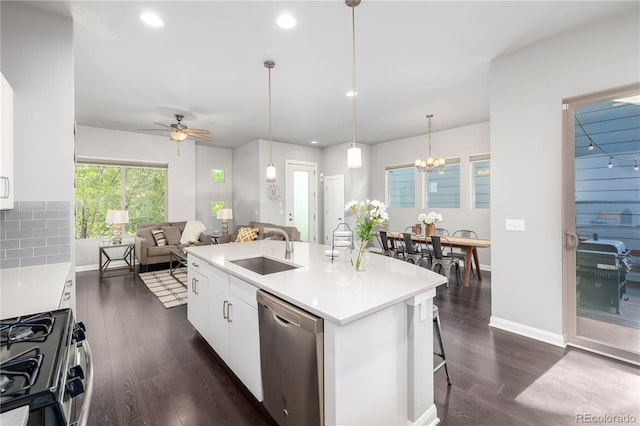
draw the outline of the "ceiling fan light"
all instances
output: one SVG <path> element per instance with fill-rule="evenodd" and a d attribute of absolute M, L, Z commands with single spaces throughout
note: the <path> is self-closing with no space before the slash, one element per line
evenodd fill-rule
<path fill-rule="evenodd" d="M 173 131 L 175 132 L 170 132 L 170 139 L 174 140 L 175 141 L 182 141 L 186 140 L 188 136 L 186 133 L 182 132 L 177 132 Z"/>
<path fill-rule="evenodd" d="M 358 168 L 362 167 L 361 150 L 358 146 L 353 145 L 348 148 L 347 167 L 350 168 Z"/>

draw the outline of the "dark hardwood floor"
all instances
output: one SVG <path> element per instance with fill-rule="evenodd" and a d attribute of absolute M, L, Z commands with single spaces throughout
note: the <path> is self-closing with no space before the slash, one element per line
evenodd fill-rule
<path fill-rule="evenodd" d="M 100 280 L 97 271 L 77 273 L 77 317 L 87 325 L 95 366 L 94 392 L 89 425 L 170 425 L 174 426 L 219 425 L 273 425 L 272 419 L 228 370 L 186 319 L 186 305 L 166 310 L 136 275 L 113 277 Z M 579 350 L 560 348 L 489 327 L 491 292 L 490 273 L 484 273 L 482 284 L 474 280 L 468 289 L 453 283 L 448 288 L 439 287 L 435 301 L 440 310 L 446 356 L 453 385 L 448 388 L 443 368 L 435 373 L 435 402 L 442 425 L 572 425 L 580 422 L 576 415 L 631 415 L 636 419 L 629 424 L 640 424 L 640 374 L 638 368 Z"/>

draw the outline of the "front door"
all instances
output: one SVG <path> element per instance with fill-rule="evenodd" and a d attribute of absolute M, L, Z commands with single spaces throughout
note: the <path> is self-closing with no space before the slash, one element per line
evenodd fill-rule
<path fill-rule="evenodd" d="M 620 90 L 614 90 L 567 100 L 564 109 L 564 162 L 565 166 L 564 187 L 564 217 L 565 245 L 564 260 L 565 328 L 568 344 L 640 364 L 640 172 L 637 167 L 640 160 L 640 85 Z"/>
<path fill-rule="evenodd" d="M 316 242 L 317 228 L 317 184 L 316 173 L 317 165 L 316 163 L 293 160 L 286 160 L 286 226 L 295 226 L 299 231 L 301 235 L 301 240 L 314 243 Z"/>

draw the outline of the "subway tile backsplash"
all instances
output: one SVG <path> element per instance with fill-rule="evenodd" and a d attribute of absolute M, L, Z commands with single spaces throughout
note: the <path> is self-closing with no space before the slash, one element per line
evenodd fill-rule
<path fill-rule="evenodd" d="M 66 262 L 71 261 L 71 250 L 72 206 L 70 201 L 15 201 L 13 210 L 0 211 L 0 269 Z"/>

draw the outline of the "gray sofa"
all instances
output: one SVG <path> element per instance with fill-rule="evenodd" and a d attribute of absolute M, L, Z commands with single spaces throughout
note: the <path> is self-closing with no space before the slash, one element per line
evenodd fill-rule
<path fill-rule="evenodd" d="M 252 221 L 247 225 L 239 225 L 235 227 L 233 233 L 229 234 L 224 234 L 219 237 L 219 243 L 222 244 L 236 241 L 240 228 L 245 227 L 258 228 L 257 240 L 268 239 L 284 240 L 285 238 L 281 234 L 275 233 L 265 232 L 265 228 L 279 228 L 285 231 L 289 237 L 290 241 L 300 241 L 300 233 L 296 227 L 286 226 L 269 223 Z"/>
<path fill-rule="evenodd" d="M 136 225 L 135 246 L 135 253 L 142 270 L 146 270 L 149 265 L 169 262 L 170 258 L 170 250 L 177 247 L 184 247 L 190 244 L 180 244 L 179 241 L 186 224 L 186 220 L 181 222 L 140 223 Z M 158 246 L 153 236 L 151 230 L 164 229 L 168 244 L 163 246 Z M 212 243 L 211 235 L 204 233 L 200 234 L 198 241 L 193 242 L 196 245 L 207 245 Z M 175 232 L 176 227 L 179 232 L 179 237 Z"/>

